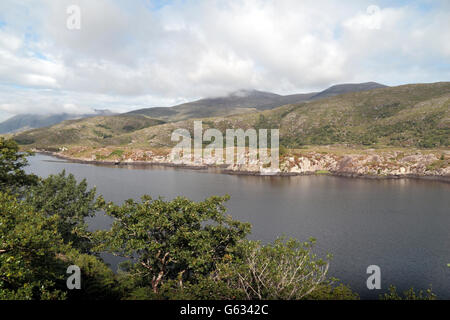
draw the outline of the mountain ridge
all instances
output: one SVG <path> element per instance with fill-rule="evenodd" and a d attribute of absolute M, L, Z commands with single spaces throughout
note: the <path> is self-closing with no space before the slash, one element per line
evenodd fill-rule
<path fill-rule="evenodd" d="M 280 144 L 291 149 L 300 148 L 305 145 L 343 145 L 413 147 L 429 148 L 450 146 L 450 81 L 431 84 L 414 84 L 348 93 L 322 99 L 286 105 L 273 109 L 234 115 L 202 118 L 204 129 L 215 128 L 224 133 L 226 129 L 275 128 L 280 129 Z M 170 135 L 175 129 L 184 128 L 192 131 L 194 118 L 176 122 L 166 122 L 143 115 L 135 114 L 124 114 L 111 117 L 98 117 L 80 120 L 67 121 L 49 128 L 31 130 L 13 136 L 20 144 L 40 149 L 55 148 L 71 145 L 98 147 L 113 146 L 131 148 L 161 148 L 170 147 L 174 145 Z"/>
<path fill-rule="evenodd" d="M 353 92 L 358 92 L 371 90 L 380 88 L 384 88 L 388 87 L 388 86 L 375 82 L 366 82 L 364 83 L 347 83 L 334 85 L 320 92 L 312 97 L 311 100 L 315 100 L 329 97 L 342 94 Z"/>
<path fill-rule="evenodd" d="M 46 115 L 27 113 L 29 114 L 19 114 L 12 117 L 0 123 L 0 134 L 13 133 L 39 128 L 51 126 L 66 120 L 82 119 L 83 118 L 99 116 L 108 116 L 116 114 L 108 110 L 99 110 L 95 109 L 93 114 L 79 114 L 61 113 Z"/>
<path fill-rule="evenodd" d="M 268 110 L 288 104 L 292 104 L 315 100 L 345 93 L 369 90 L 387 87 L 387 86 L 374 82 L 365 82 L 367 83 L 344 84 L 336 85 L 319 92 L 304 93 L 287 95 L 282 95 L 253 89 L 251 90 L 239 90 L 222 97 L 218 97 L 206 98 L 169 107 L 163 108 L 159 107 L 153 108 L 146 108 L 131 111 L 125 114 L 140 114 L 166 121 L 179 121 L 191 118 L 200 118 L 218 116 L 227 116 L 235 114 L 241 114 L 253 111 L 264 110 Z"/>
<path fill-rule="evenodd" d="M 307 101 L 311 101 L 349 92 L 354 92 L 386 87 L 385 85 L 372 82 L 367 83 L 345 84 L 336 85 L 328 88 L 320 92 L 316 92 L 284 95 L 252 89 L 245 89 L 236 91 L 224 96 L 206 98 L 177 105 L 170 107 L 161 107 L 145 108 L 131 111 L 123 114 L 130 115 L 143 115 L 148 117 L 166 122 L 187 120 L 193 118 L 201 118 L 223 116 L 227 116 L 274 109 L 283 105 L 299 103 Z M 69 120 L 100 116 L 110 116 L 116 114 L 108 110 L 94 110 L 96 113 L 79 115 L 64 113 L 47 115 L 31 114 L 22 114 L 14 116 L 0 123 L 0 134 L 13 133 L 50 126 Z"/>

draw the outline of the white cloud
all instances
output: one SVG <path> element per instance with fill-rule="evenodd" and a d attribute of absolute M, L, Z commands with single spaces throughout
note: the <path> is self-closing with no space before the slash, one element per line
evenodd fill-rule
<path fill-rule="evenodd" d="M 320 89 L 332 84 L 346 82 L 377 81 L 392 85 L 404 83 L 447 80 L 450 75 L 450 33 L 442 30 L 450 30 L 450 5 L 444 1 L 430 3 L 417 0 L 407 5 L 384 6 L 379 1 L 245 0 L 172 1 L 159 10 L 149 10 L 144 1 L 71 0 L 19 1 L 5 0 L 0 3 L 0 21 L 6 25 L 0 28 L 0 85 L 0 110 L 15 113 L 34 111 L 53 112 L 69 107 L 78 110 L 96 107 L 125 110 L 140 107 L 163 106 L 207 96 L 215 96 L 239 89 L 255 88 L 280 93 L 294 93 Z M 66 29 L 66 7 L 75 3 L 81 7 L 81 31 Z"/>

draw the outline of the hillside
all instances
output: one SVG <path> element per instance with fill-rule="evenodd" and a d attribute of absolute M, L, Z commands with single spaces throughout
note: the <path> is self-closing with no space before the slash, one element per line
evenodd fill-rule
<path fill-rule="evenodd" d="M 204 128 L 214 127 L 224 131 L 228 128 L 280 128 L 281 145 L 290 148 L 297 148 L 307 145 L 327 145 L 340 144 L 366 146 L 416 147 L 423 148 L 448 147 L 450 134 L 450 82 L 429 84 L 417 84 L 375 89 L 369 91 L 355 92 L 309 102 L 290 104 L 273 109 L 224 117 L 203 118 Z M 192 119 L 178 122 L 166 123 L 140 115 L 127 114 L 113 117 L 103 117 L 64 122 L 54 127 L 33 130 L 15 135 L 15 139 L 21 143 L 36 147 L 59 147 L 63 145 L 93 145 L 98 146 L 125 145 L 138 148 L 171 146 L 171 132 L 177 128 L 193 129 Z M 132 122 L 133 129 L 123 130 L 126 122 Z M 115 125 L 109 124 L 111 120 Z"/>
<path fill-rule="evenodd" d="M 16 115 L 0 123 L 0 134 L 8 133 L 12 133 L 32 129 L 46 127 L 54 125 L 66 120 L 79 119 L 103 115 L 104 116 L 109 116 L 114 114 L 108 110 L 95 110 L 96 113 L 79 115 L 73 114 L 64 113 L 47 115 L 33 114 L 22 114 Z"/>
<path fill-rule="evenodd" d="M 241 90 L 224 97 L 208 98 L 182 104 L 176 106 L 163 108 L 164 107 L 149 108 L 137 110 L 127 113 L 132 114 L 146 115 L 150 117 L 167 121 L 179 121 L 194 118 L 199 118 L 225 116 L 240 114 L 262 110 L 270 109 L 287 104 L 306 101 L 316 93 L 299 94 L 284 96 L 272 93 L 253 90 Z"/>
<path fill-rule="evenodd" d="M 67 120 L 51 127 L 30 130 L 23 133 L 14 134 L 14 138 L 20 145 L 30 145 L 51 150 L 59 146 L 66 145 L 81 144 L 89 146 L 106 145 L 117 145 L 131 143 L 127 135 L 135 131 L 164 123 L 163 121 L 150 118 L 145 116 L 135 115 L 117 115 L 113 116 L 103 116 L 72 120 Z"/>
<path fill-rule="evenodd" d="M 127 113 L 134 114 L 145 115 L 156 119 L 160 119 L 166 121 L 178 121 L 196 118 L 216 117 L 220 117 L 247 113 L 256 111 L 273 109 L 288 104 L 293 104 L 320 99 L 351 92 L 356 92 L 386 87 L 386 86 L 373 82 L 368 83 L 352 84 L 344 84 L 333 86 L 320 92 L 287 95 L 285 96 L 272 93 L 254 90 L 242 90 L 229 94 L 228 96 L 203 99 L 167 108 L 149 108 L 137 110 Z"/>
<path fill-rule="evenodd" d="M 275 109 L 227 117 L 219 117 L 204 119 L 204 127 L 214 127 L 220 129 L 223 133 L 228 128 L 279 128 L 281 144 L 289 148 L 297 148 L 306 145 L 321 145 L 344 144 L 370 146 L 418 147 L 422 148 L 448 147 L 450 134 L 450 82 L 443 83 L 407 85 L 346 94 L 316 101 L 287 105 Z M 133 143 L 138 146 L 150 145 L 155 147 L 171 145 L 170 134 L 175 128 L 185 128 L 192 130 L 192 120 L 175 123 L 170 123 L 138 131 L 132 134 Z"/>
<path fill-rule="evenodd" d="M 310 100 L 316 100 L 330 97 L 342 94 L 354 92 L 358 92 L 376 89 L 381 88 L 386 88 L 387 86 L 374 82 L 368 82 L 366 83 L 344 84 L 335 85 L 311 97 Z"/>

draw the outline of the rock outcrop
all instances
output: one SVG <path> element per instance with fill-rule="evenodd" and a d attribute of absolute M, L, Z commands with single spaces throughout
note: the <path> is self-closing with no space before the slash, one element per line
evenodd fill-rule
<path fill-rule="evenodd" d="M 436 176 L 450 178 L 450 151 L 433 152 L 420 150 L 402 151 L 382 151 L 373 149 L 369 150 L 340 153 L 332 151 L 328 152 L 306 151 L 280 157 L 279 169 L 275 170 L 258 160 L 248 161 L 242 164 L 227 165 L 219 158 L 211 155 L 204 157 L 202 163 L 184 159 L 175 162 L 168 151 L 154 150 L 124 150 L 119 157 L 116 152 L 108 148 L 95 149 L 95 151 L 82 149 L 76 150 L 65 148 L 51 154 L 69 159 L 87 162 L 133 164 L 147 163 L 183 166 L 203 168 L 208 167 L 219 167 L 229 172 L 234 173 L 296 175 L 312 174 L 316 173 L 355 176 L 385 177 L 390 176 Z"/>

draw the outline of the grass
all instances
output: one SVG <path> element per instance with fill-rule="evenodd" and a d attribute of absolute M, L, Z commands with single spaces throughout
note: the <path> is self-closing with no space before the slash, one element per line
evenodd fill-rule
<path fill-rule="evenodd" d="M 320 175 L 325 175 L 330 174 L 330 171 L 326 170 L 317 170 L 315 173 L 315 174 Z"/>
<path fill-rule="evenodd" d="M 116 157 L 121 158 L 123 156 L 124 152 L 124 150 L 115 149 L 117 150 L 115 150 L 109 154 L 110 159 L 112 157 Z"/>
<path fill-rule="evenodd" d="M 443 160 L 437 160 L 428 165 L 426 168 L 427 171 L 431 171 L 441 169 L 447 167 L 449 165 L 449 161 Z"/>

